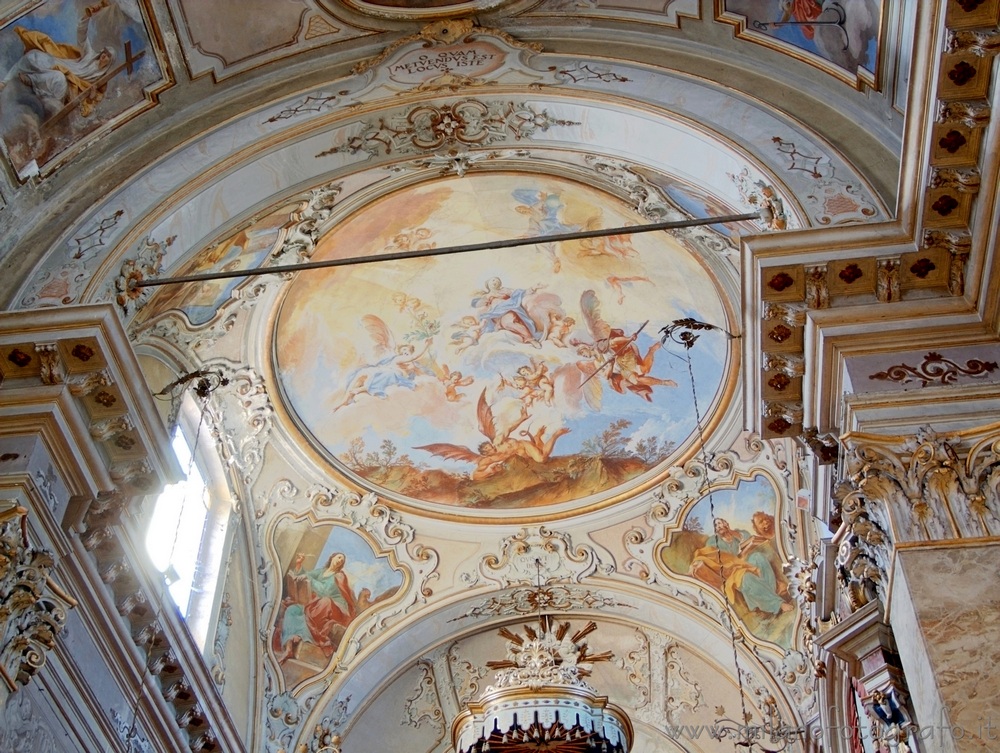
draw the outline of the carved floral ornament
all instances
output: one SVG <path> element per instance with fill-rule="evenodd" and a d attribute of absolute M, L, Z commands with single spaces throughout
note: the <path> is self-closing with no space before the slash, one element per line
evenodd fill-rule
<path fill-rule="evenodd" d="M 27 540 L 25 510 L 17 505 L 0 511 L 0 699 L 4 699 L 20 687 L 27 684 L 45 663 L 47 652 L 54 647 L 56 636 L 66 624 L 66 608 L 75 606 L 76 602 L 60 590 L 48 576 L 55 562 L 51 553 L 30 547 Z"/>

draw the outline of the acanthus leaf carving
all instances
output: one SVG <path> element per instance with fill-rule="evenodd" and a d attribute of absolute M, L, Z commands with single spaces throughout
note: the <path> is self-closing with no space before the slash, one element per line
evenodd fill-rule
<path fill-rule="evenodd" d="M 26 510 L 16 507 L 0 516 L 0 621 L 0 700 L 4 700 L 20 687 L 26 685 L 45 663 L 47 652 L 54 647 L 56 637 L 66 624 L 66 609 L 76 603 L 54 588 L 48 576 L 55 562 L 49 551 L 29 547 L 23 523 Z"/>

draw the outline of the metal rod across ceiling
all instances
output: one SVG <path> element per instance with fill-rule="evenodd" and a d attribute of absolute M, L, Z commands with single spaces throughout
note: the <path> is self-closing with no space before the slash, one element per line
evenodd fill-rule
<path fill-rule="evenodd" d="M 133 289 L 232 278 L 252 277 L 267 274 L 279 274 L 299 271 L 414 258 L 449 255 L 484 250 L 491 250 L 619 235 L 625 235 L 761 219 L 761 213 L 750 213 L 684 220 L 667 221 L 642 225 L 580 231 L 435 248 L 323 260 L 242 270 L 232 270 L 136 281 L 129 284 Z"/>

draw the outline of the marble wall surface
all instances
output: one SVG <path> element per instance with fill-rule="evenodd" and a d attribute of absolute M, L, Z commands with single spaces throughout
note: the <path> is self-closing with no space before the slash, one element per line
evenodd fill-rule
<path fill-rule="evenodd" d="M 1000 601 L 996 588 L 996 575 L 1000 567 L 1000 541 L 981 541 L 967 545 L 927 546 L 899 549 L 896 555 L 890 617 L 917 717 L 923 749 L 929 751 L 984 752 L 1000 749 Z"/>

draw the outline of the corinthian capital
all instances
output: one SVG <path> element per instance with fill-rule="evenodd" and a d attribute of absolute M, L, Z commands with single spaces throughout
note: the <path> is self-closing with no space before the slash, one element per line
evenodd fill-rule
<path fill-rule="evenodd" d="M 844 476 L 835 495 L 840 503 L 842 520 L 838 568 L 853 610 L 877 597 L 882 599 L 894 548 L 900 544 L 993 536 L 1000 534 L 1000 423 L 974 430 L 939 435 L 927 427 L 910 436 L 884 436 L 856 433 L 844 437 Z"/>

